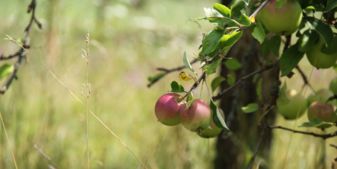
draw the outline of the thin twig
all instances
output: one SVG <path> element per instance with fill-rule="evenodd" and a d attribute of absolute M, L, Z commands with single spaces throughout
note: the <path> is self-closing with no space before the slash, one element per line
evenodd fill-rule
<path fill-rule="evenodd" d="M 218 100 L 224 95 L 231 90 L 237 87 L 244 81 L 258 74 L 271 69 L 277 64 L 278 64 L 278 61 L 272 64 L 268 65 L 266 65 L 266 66 L 259 69 L 244 76 L 243 76 L 239 79 L 231 86 L 223 90 L 217 95 L 213 97 L 213 100 Z"/>
<path fill-rule="evenodd" d="M 162 76 L 161 76 L 157 79 L 153 81 L 150 81 L 148 85 L 146 86 L 150 88 L 152 86 L 157 82 L 167 75 L 171 73 L 179 71 L 185 69 L 186 67 L 185 65 L 181 65 L 181 66 L 176 67 L 168 69 L 168 68 L 159 67 L 155 69 L 158 71 L 163 72 Z M 190 63 L 191 64 L 195 64 L 198 60 L 198 58 L 193 59 Z"/>
<path fill-rule="evenodd" d="M 42 26 L 40 22 L 39 22 L 35 16 L 36 8 L 36 4 L 37 6 L 36 0 L 32 0 L 28 7 L 27 12 L 27 13 L 31 13 L 31 16 L 27 26 L 25 27 L 24 31 L 23 44 L 14 54 L 6 56 L 2 55 L 0 56 L 0 60 L 7 60 L 15 58 L 17 58 L 17 59 L 13 65 L 14 69 L 7 79 L 5 81 L 0 88 L 0 94 L 4 94 L 8 89 L 11 85 L 14 80 L 17 79 L 17 74 L 20 67 L 23 61 L 26 57 L 27 54 L 25 50 L 30 48 L 30 41 L 29 36 L 31 31 L 32 25 L 35 23 L 41 30 Z"/>
<path fill-rule="evenodd" d="M 255 17 L 256 17 L 256 16 L 258 13 L 259 12 L 272 0 L 265 0 L 265 1 L 261 3 L 261 4 L 250 16 L 250 18 Z"/>
<path fill-rule="evenodd" d="M 323 139 L 327 139 L 332 138 L 337 136 L 337 131 L 331 133 L 323 134 L 319 134 L 317 133 L 304 131 L 296 130 L 289 128 L 281 126 L 269 126 L 269 128 L 274 129 L 279 129 L 291 132 L 305 135 L 309 135 L 315 137 L 321 138 Z"/>
<path fill-rule="evenodd" d="M 307 76 L 306 75 L 302 69 L 297 65 L 296 67 L 295 67 L 298 72 L 299 72 L 302 79 L 304 83 L 304 85 L 308 86 L 312 91 L 315 91 L 311 84 L 310 83 Z"/>
<path fill-rule="evenodd" d="M 188 92 L 179 100 L 184 100 L 188 95 L 189 94 L 195 89 L 197 88 L 201 81 L 204 81 L 206 77 L 206 73 L 204 71 L 203 73 L 199 78 L 196 82 L 195 80 L 195 82 L 189 90 L 190 91 L 186 91 Z"/>

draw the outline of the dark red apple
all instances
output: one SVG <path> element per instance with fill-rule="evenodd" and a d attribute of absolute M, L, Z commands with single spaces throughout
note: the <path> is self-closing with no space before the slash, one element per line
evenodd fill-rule
<path fill-rule="evenodd" d="M 337 118 L 336 111 L 335 113 L 334 108 L 331 104 L 315 101 L 310 106 L 308 112 L 308 118 L 310 121 L 317 120 L 328 122 L 336 122 Z"/>
<path fill-rule="evenodd" d="M 184 127 L 192 131 L 197 131 L 197 130 L 206 128 L 209 126 L 211 117 L 211 111 L 209 105 L 207 105 L 204 101 L 200 99 L 195 99 L 197 100 L 194 100 L 189 108 L 181 113 L 182 125 L 183 123 Z"/>
<path fill-rule="evenodd" d="M 180 112 L 185 110 L 186 105 L 185 107 L 185 103 L 182 102 L 178 103 L 179 95 L 175 93 L 168 93 L 163 95 L 157 100 L 155 107 L 155 114 L 157 118 L 162 124 L 170 126 L 176 125 L 180 123 L 181 121 L 180 116 Z"/>

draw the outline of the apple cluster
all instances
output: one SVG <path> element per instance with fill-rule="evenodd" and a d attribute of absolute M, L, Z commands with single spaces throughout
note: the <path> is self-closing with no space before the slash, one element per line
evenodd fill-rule
<path fill-rule="evenodd" d="M 296 119 L 300 117 L 307 111 L 307 117 L 310 122 L 319 122 L 336 123 L 337 119 L 336 102 L 330 100 L 337 95 L 337 77 L 330 82 L 329 89 L 321 89 L 317 91 L 313 94 L 306 98 L 300 93 L 298 93 L 294 90 L 286 91 L 285 89 L 281 89 L 280 96 L 277 101 L 278 113 L 280 113 L 285 119 L 290 120 Z"/>
<path fill-rule="evenodd" d="M 185 101 L 181 101 L 181 96 L 176 93 L 167 93 L 161 96 L 160 96 L 155 105 L 155 114 L 159 122 L 165 125 L 169 126 L 173 126 L 181 124 L 187 129 L 193 132 L 196 132 L 200 137 L 205 138 L 210 138 L 218 136 L 221 132 L 221 128 L 217 127 L 214 123 L 212 119 L 212 113 L 209 105 L 205 103 L 202 99 L 197 99 L 193 100 L 189 106 Z"/>
<path fill-rule="evenodd" d="M 276 0 L 270 0 L 268 4 L 260 11 L 256 18 L 257 20 L 261 22 L 268 31 L 277 34 L 286 34 L 288 35 L 294 33 L 299 27 L 302 21 L 303 16 L 301 7 L 300 3 L 296 0 L 285 0 L 283 4 L 279 5 Z M 337 52 L 326 52 L 325 50 L 326 44 L 324 39 L 319 34 L 318 37 L 310 48 L 305 52 L 308 60 L 310 64 L 318 69 L 324 69 L 329 68 L 335 65 L 337 60 Z"/>

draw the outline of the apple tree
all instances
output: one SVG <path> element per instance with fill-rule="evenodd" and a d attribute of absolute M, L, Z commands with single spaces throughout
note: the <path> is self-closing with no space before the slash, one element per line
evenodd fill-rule
<path fill-rule="evenodd" d="M 272 131 L 278 129 L 319 138 L 326 140 L 337 136 L 337 113 L 336 109 L 337 79 L 332 80 L 329 87 L 324 89 L 315 89 L 310 83 L 305 71 L 301 69 L 299 63 L 305 56 L 314 69 L 336 69 L 337 51 L 337 1 L 333 0 L 224 0 L 220 3 L 216 3 L 211 7 L 205 9 L 205 15 L 202 19 L 213 25 L 213 29 L 205 33 L 200 44 L 198 57 L 192 59 L 185 53 L 182 59 L 183 65 L 172 68 L 158 68 L 157 73 L 149 77 L 149 88 L 168 74 L 177 73 L 180 78 L 194 80 L 194 84 L 190 86 L 184 86 L 175 81 L 170 83 L 171 91 L 160 97 L 156 104 L 155 112 L 159 121 L 164 124 L 175 125 L 182 123 L 185 128 L 197 134 L 203 138 L 217 137 L 215 168 L 252 168 L 256 162 L 262 159 L 266 162 L 259 167 L 268 168 L 269 151 L 272 141 Z M 308 121 L 300 125 L 304 127 L 317 128 L 323 131 L 330 127 L 334 132 L 322 134 L 289 128 L 275 124 L 276 115 L 280 115 L 287 120 L 294 120 L 306 114 Z M 303 87 L 312 93 L 308 98 L 303 94 L 303 90 L 297 91 L 281 82 L 281 78 L 295 78 L 293 74 L 299 74 L 303 83 Z M 199 98 L 193 95 L 193 91 L 205 84 L 209 99 Z M 170 101 L 162 101 L 164 96 Z M 252 155 L 247 158 L 248 150 Z M 335 144 L 329 148 L 337 148 Z M 193 65 L 199 63 L 199 68 Z"/>

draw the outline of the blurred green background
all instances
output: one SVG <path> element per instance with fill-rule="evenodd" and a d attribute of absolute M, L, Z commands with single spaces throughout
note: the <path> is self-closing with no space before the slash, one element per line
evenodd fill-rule
<path fill-rule="evenodd" d="M 170 80 L 178 80 L 178 74 L 173 74 L 149 89 L 146 85 L 148 76 L 154 73 L 156 67 L 172 67 L 182 64 L 182 56 L 185 50 L 191 58 L 197 56 L 199 44 L 203 34 L 211 26 L 205 22 L 195 22 L 196 18 L 203 16 L 203 8 L 211 6 L 215 1 L 207 0 L 147 0 L 142 4 L 137 4 L 136 0 L 70 0 L 38 0 L 37 15 L 43 25 L 43 30 L 34 29 L 32 36 L 32 46 L 26 62 L 19 72 L 19 78 L 5 95 L 0 97 L 0 107 L 9 140 L 5 136 L 4 127 L 0 128 L 0 169 L 15 168 L 10 152 L 14 152 L 18 168 L 76 168 L 98 168 L 117 169 L 142 168 L 142 163 L 148 168 L 173 169 L 203 169 L 212 168 L 212 161 L 215 154 L 214 148 L 215 139 L 203 139 L 179 126 L 175 127 L 166 127 L 157 122 L 153 112 L 155 100 L 162 94 L 168 91 Z M 322 144 L 319 139 L 275 130 L 275 140 L 272 152 L 272 168 L 307 169 L 315 169 L 314 163 L 319 162 Z M 22 32 L 30 17 L 25 12 L 30 0 L 1 0 L 0 5 L 0 51 L 6 54 L 15 51 L 17 46 L 5 39 L 6 35 L 16 38 L 22 37 Z M 316 88 L 327 87 L 334 74 L 330 70 L 319 71 L 313 70 L 304 59 L 302 64 L 307 73 L 312 74 L 310 79 Z M 304 115 L 301 119 L 289 122 L 280 117 L 278 123 L 295 128 L 307 119 Z M 329 166 L 336 153 L 334 149 L 327 147 L 327 156 L 326 162 Z M 85 59 L 81 51 L 86 48 L 86 37 L 89 32 L 90 37 L 89 56 Z M 88 110 L 92 110 L 114 133 L 109 132 Z M 302 81 L 288 80 L 293 88 L 301 89 Z M 336 139 L 330 139 L 326 145 L 336 142 Z M 87 145 L 90 153 L 90 160 L 87 159 Z M 305 95 L 310 94 L 308 89 L 304 89 Z"/>

